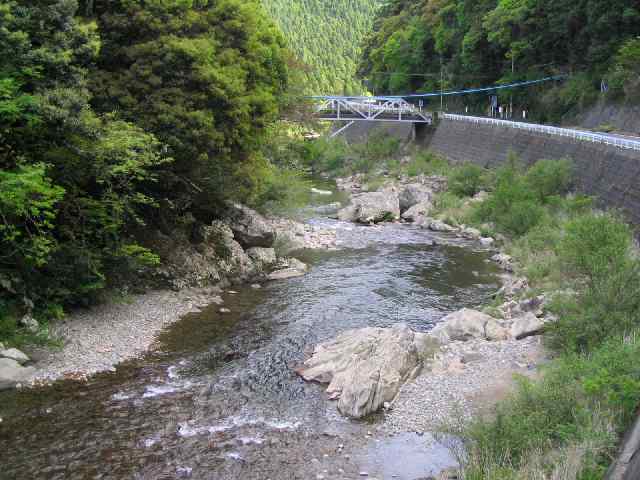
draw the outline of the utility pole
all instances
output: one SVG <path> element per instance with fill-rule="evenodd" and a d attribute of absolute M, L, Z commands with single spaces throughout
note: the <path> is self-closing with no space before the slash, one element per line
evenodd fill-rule
<path fill-rule="evenodd" d="M 515 55 L 512 49 L 511 56 L 511 71 L 512 75 L 511 80 L 513 83 L 514 79 L 514 75 L 515 67 L 514 69 L 515 61 Z M 513 118 L 513 90 L 511 90 L 510 95 L 510 117 Z"/>
<path fill-rule="evenodd" d="M 440 110 L 442 113 L 443 109 L 443 96 L 444 84 L 443 63 L 443 58 L 441 54 L 440 62 L 441 64 L 440 75 L 441 79 L 440 86 L 440 94 L 441 92 L 440 99 Z"/>

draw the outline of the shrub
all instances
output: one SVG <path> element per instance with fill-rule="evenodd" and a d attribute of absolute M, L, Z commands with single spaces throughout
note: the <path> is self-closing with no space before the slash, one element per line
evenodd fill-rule
<path fill-rule="evenodd" d="M 548 454 L 554 450 L 559 450 L 579 444 L 585 449 L 577 469 L 582 479 L 601 478 L 610 454 L 615 450 L 616 434 L 621 432 L 634 417 L 635 410 L 640 400 L 640 365 L 636 360 L 640 354 L 640 343 L 633 336 L 629 339 L 612 338 L 590 355 L 570 354 L 560 359 L 549 368 L 542 379 L 535 381 L 520 378 L 516 391 L 505 401 L 498 405 L 494 419 L 475 421 L 463 435 L 470 452 L 467 478 L 506 478 L 510 479 L 537 478 L 523 475 L 531 459 L 540 456 L 546 460 L 538 467 L 547 472 L 567 461 L 566 456 Z"/>
<path fill-rule="evenodd" d="M 447 175 L 451 168 L 448 162 L 444 158 L 434 154 L 431 152 L 418 152 L 406 166 L 407 175 L 413 177 L 424 174 L 425 175 Z"/>
<path fill-rule="evenodd" d="M 597 275 L 605 275 L 604 270 L 615 268 L 628 261 L 632 239 L 631 229 L 619 218 L 610 214 L 602 214 L 586 213 L 568 222 L 565 226 L 565 235 L 558 247 L 560 255 L 567 267 L 577 274 L 587 276 L 592 278 Z"/>
<path fill-rule="evenodd" d="M 466 163 L 452 171 L 449 188 L 455 194 L 459 196 L 472 196 L 479 192 L 484 187 L 485 181 L 485 173 L 483 168 L 471 163 Z"/>
<path fill-rule="evenodd" d="M 572 166 L 570 161 L 566 159 L 564 160 L 541 160 L 530 167 L 526 174 L 526 182 L 529 186 L 536 194 L 540 203 L 547 203 L 553 196 L 566 193 L 571 184 L 572 174 Z"/>
<path fill-rule="evenodd" d="M 559 350 L 590 351 L 611 335 L 628 333 L 640 326 L 640 262 L 631 255 L 632 234 L 628 226 L 615 215 L 587 213 L 577 217 L 567 222 L 564 235 L 557 248 L 557 253 L 565 271 L 571 275 L 575 282 L 576 294 L 556 298 L 550 308 L 558 315 L 558 320 L 552 324 L 548 337 L 551 346 Z"/>

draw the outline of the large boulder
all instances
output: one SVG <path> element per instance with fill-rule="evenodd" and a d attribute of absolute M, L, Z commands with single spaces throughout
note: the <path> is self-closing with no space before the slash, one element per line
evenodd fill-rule
<path fill-rule="evenodd" d="M 433 207 L 430 201 L 426 200 L 414 205 L 407 210 L 401 215 L 402 219 L 413 223 L 424 224 L 427 222 L 428 216 Z"/>
<path fill-rule="evenodd" d="M 399 324 L 389 328 L 368 328 L 346 331 L 333 340 L 316 346 L 312 356 L 296 372 L 306 380 L 329 384 L 327 390 L 331 399 L 339 399 L 338 408 L 341 413 L 351 418 L 361 418 L 373 412 L 394 399 L 403 383 L 409 378 L 418 373 L 426 356 L 437 348 L 437 343 L 430 343 L 428 335 L 414 332 L 405 324 Z"/>
<path fill-rule="evenodd" d="M 451 341 L 467 341 L 473 339 L 477 339 L 498 340 L 506 338 L 507 334 L 493 317 L 476 310 L 464 308 L 444 317 L 437 326 L 432 329 L 430 333 L 432 336 L 442 343 L 447 343 Z"/>
<path fill-rule="evenodd" d="M 399 207 L 401 212 L 404 212 L 417 204 L 431 201 L 433 195 L 433 191 L 428 186 L 417 183 L 413 183 L 403 186 L 399 194 Z"/>
<path fill-rule="evenodd" d="M 268 248 L 273 246 L 276 237 L 274 229 L 264 217 L 257 212 L 241 204 L 228 202 L 227 205 L 226 222 L 233 232 L 235 238 L 244 248 L 259 247 L 264 247 Z"/>
<path fill-rule="evenodd" d="M 0 357 L 10 359 L 15 361 L 22 365 L 30 361 L 29 357 L 20 350 L 14 348 L 10 348 L 5 350 L 4 349 L 0 351 Z"/>
<path fill-rule="evenodd" d="M 0 390 L 10 389 L 14 387 L 19 383 L 24 382 L 35 372 L 35 368 L 31 367 L 24 367 L 14 360 L 9 358 L 0 358 Z"/>
<path fill-rule="evenodd" d="M 400 214 L 399 201 L 397 191 L 393 188 L 388 188 L 380 191 L 364 193 L 353 195 L 351 199 L 351 204 L 338 212 L 338 218 L 344 221 L 353 221 L 367 224 L 400 219 Z"/>

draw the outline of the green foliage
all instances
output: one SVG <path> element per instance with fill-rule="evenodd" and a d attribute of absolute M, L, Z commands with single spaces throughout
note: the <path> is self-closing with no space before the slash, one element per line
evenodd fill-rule
<path fill-rule="evenodd" d="M 348 0 L 334 1 L 312 0 L 263 0 L 263 4 L 282 30 L 292 51 L 296 53 L 298 59 L 306 65 L 303 72 L 304 92 L 308 94 L 361 94 L 363 90 L 361 83 L 355 78 L 357 60 L 360 56 L 362 39 L 370 30 L 375 12 L 382 0 Z"/>
<path fill-rule="evenodd" d="M 558 195 L 566 193 L 570 188 L 572 181 L 572 167 L 571 160 L 540 160 L 533 165 L 526 173 L 526 181 L 535 193 L 540 203 L 546 203 L 550 201 L 554 195 Z"/>
<path fill-rule="evenodd" d="M 557 296 L 552 307 L 558 318 L 552 325 L 549 335 L 550 345 L 558 350 L 589 351 L 595 348 L 611 335 L 631 333 L 640 326 L 640 263 L 631 253 L 632 235 L 628 226 L 619 217 L 589 213 L 577 217 L 566 224 L 564 236 L 558 245 L 557 252 L 565 270 L 574 277 L 578 290 L 577 294 Z"/>
<path fill-rule="evenodd" d="M 455 169 L 451 175 L 449 189 L 455 194 L 462 197 L 467 196 L 472 196 L 479 192 L 484 186 L 486 173 L 482 168 L 472 163 L 466 163 Z"/>
<path fill-rule="evenodd" d="M 518 165 L 516 160 L 512 159 L 509 163 L 496 171 L 494 192 L 487 201 L 480 204 L 476 212 L 476 217 L 481 221 L 493 222 L 501 229 L 510 234 L 517 236 L 522 236 L 541 222 L 547 213 L 545 205 L 556 202 L 559 195 L 566 192 L 571 182 L 571 164 L 566 160 L 543 160 L 534 165 L 526 172 Z"/>
<path fill-rule="evenodd" d="M 11 265 L 18 270 L 25 268 L 41 267 L 47 263 L 52 252 L 56 247 L 56 242 L 52 234 L 57 213 L 56 205 L 62 200 L 65 192 L 63 188 L 53 185 L 50 179 L 46 177 L 44 164 L 35 164 L 27 166 L 20 166 L 17 171 L 0 171 L 0 245 L 5 253 L 2 257 L 2 264 L 6 266 Z"/>
<path fill-rule="evenodd" d="M 233 0 L 167 2 L 124 0 L 83 5 L 91 18 L 80 17 L 77 0 L 9 1 L 0 2 L 0 247 L 0 337 L 18 343 L 29 337 L 14 320 L 29 310 L 42 322 L 61 315 L 65 306 L 95 302 L 106 288 L 121 284 L 160 262 L 159 256 L 142 245 L 148 229 L 179 229 L 179 218 L 188 217 L 210 221 L 217 207 L 228 198 L 239 197 L 248 202 L 274 202 L 290 195 L 296 179 L 278 155 L 265 156 L 265 133 L 281 107 L 288 84 L 287 54 L 283 39 L 257 2 Z M 269 161 L 281 160 L 282 173 Z"/>
<path fill-rule="evenodd" d="M 102 111 L 118 110 L 124 117 L 150 132 L 167 145 L 175 161 L 163 170 L 162 194 L 179 210 L 174 213 L 181 215 L 187 210 L 193 210 L 198 218 L 208 221 L 225 198 L 246 194 L 245 183 L 252 189 L 259 179 L 255 176 L 249 183 L 244 176 L 262 161 L 255 153 L 264 138 L 264 127 L 277 118 L 280 99 L 286 90 L 288 77 L 284 39 L 267 19 L 258 1 L 221 0 L 210 2 L 150 2 L 128 0 L 95 8 L 103 41 L 99 62 L 100 71 L 92 77 L 93 103 Z"/>
<path fill-rule="evenodd" d="M 628 40 L 621 46 L 616 55 L 612 66 L 609 71 L 610 95 L 614 97 L 618 97 L 625 96 L 635 102 L 640 101 L 640 38 L 636 37 Z"/>
<path fill-rule="evenodd" d="M 478 420 L 464 433 L 471 452 L 468 478 L 486 479 L 503 478 L 537 478 L 531 474 L 549 471 L 565 462 L 567 452 L 562 449 L 572 445 L 581 446 L 583 454 L 578 478 L 601 478 L 610 455 L 615 451 L 616 437 L 633 418 L 640 399 L 640 369 L 635 360 L 640 353 L 640 345 L 634 337 L 623 340 L 615 337 L 603 344 L 589 356 L 572 354 L 564 357 L 553 364 L 540 381 L 521 380 L 517 391 L 506 401 L 499 405 L 494 420 Z M 539 452 L 543 459 L 533 472 L 530 464 L 533 452 Z M 552 450 L 560 450 L 561 455 L 554 455 Z M 491 476 L 500 471 L 502 476 Z M 601 474 L 593 477 L 587 475 Z"/>
<path fill-rule="evenodd" d="M 450 171 L 450 167 L 446 159 L 431 152 L 427 151 L 425 152 L 421 151 L 411 158 L 409 162 L 405 167 L 406 173 L 411 177 L 415 177 L 421 175 L 445 175 Z"/>
<path fill-rule="evenodd" d="M 567 84 L 556 89 L 550 84 L 540 88 L 555 91 L 542 97 L 539 88 L 520 89 L 499 93 L 500 101 L 506 103 L 513 99 L 515 109 L 525 108 L 538 118 L 556 120 L 561 116 L 591 103 L 598 97 L 600 82 L 607 70 L 628 93 L 637 95 L 637 23 L 640 19 L 640 8 L 635 0 L 594 1 L 540 0 L 389 0 L 378 12 L 372 33 L 366 38 L 358 75 L 367 79 L 375 93 L 396 93 L 403 94 L 419 91 L 433 92 L 441 89 L 475 87 L 500 82 L 541 77 L 562 72 L 585 72 L 574 76 Z M 456 107 L 469 106 L 474 112 L 485 112 L 488 107 L 487 97 L 482 95 L 464 97 Z M 618 60 L 611 66 L 617 52 Z"/>

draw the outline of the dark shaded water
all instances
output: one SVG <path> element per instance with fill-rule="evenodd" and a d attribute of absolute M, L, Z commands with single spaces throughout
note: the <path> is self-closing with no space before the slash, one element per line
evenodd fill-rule
<path fill-rule="evenodd" d="M 343 251 L 306 254 L 303 259 L 314 265 L 306 277 L 268 284 L 261 290 L 242 289 L 238 295 L 225 295 L 226 306 L 235 313 L 222 317 L 215 306 L 185 318 L 162 335 L 162 351 L 135 362 L 120 366 L 115 373 L 98 375 L 85 384 L 62 382 L 45 389 L 0 395 L 0 479 L 165 479 L 180 478 L 217 479 L 276 479 L 357 478 L 364 468 L 372 478 L 416 479 L 451 462 L 437 447 L 426 448 L 423 438 L 411 435 L 393 439 L 375 438 L 376 420 L 354 422 L 343 419 L 326 399 L 321 386 L 302 382 L 292 371 L 313 345 L 350 328 L 391 325 L 404 320 L 417 330 L 426 331 L 445 314 L 461 307 L 481 304 L 497 287 L 497 276 L 485 253 L 460 245 L 450 245 L 426 231 L 402 225 L 360 227 L 325 219 L 314 220 L 336 226 Z"/>

